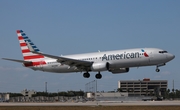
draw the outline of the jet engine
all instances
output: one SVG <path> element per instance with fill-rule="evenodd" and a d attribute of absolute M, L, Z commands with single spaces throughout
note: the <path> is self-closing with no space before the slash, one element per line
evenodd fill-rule
<path fill-rule="evenodd" d="M 108 70 L 114 74 L 124 73 L 129 72 L 129 68 L 117 68 L 119 69 L 114 69 Z"/>
<path fill-rule="evenodd" d="M 100 62 L 96 63 L 93 63 L 92 67 L 91 65 L 91 70 L 94 71 L 104 71 L 109 70 L 109 63 L 107 62 Z"/>

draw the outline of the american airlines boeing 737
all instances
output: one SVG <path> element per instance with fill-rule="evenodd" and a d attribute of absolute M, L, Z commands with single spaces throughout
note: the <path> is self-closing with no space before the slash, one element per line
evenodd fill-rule
<path fill-rule="evenodd" d="M 159 67 L 164 65 L 176 57 L 172 54 L 171 54 L 164 50 L 156 48 L 143 48 L 129 49 L 121 50 L 109 51 L 99 52 L 80 54 L 69 55 L 63 56 L 59 56 L 42 53 L 40 51 L 37 47 L 22 30 L 17 30 L 18 39 L 20 44 L 21 49 L 24 60 L 11 59 L 7 58 L 3 58 L 4 60 L 8 60 L 18 62 L 23 64 L 23 66 L 30 68 L 34 70 L 38 70 L 42 71 L 58 73 L 82 72 L 84 72 L 83 76 L 85 77 L 83 78 L 89 78 L 90 76 L 89 72 L 96 72 L 98 73 L 94 76 L 98 79 L 102 79 L 102 75 L 99 73 L 103 71 L 108 71 L 114 74 L 124 73 L 129 72 L 129 71 L 131 67 L 152 66 L 156 66 L 156 72 L 160 71 Z"/>

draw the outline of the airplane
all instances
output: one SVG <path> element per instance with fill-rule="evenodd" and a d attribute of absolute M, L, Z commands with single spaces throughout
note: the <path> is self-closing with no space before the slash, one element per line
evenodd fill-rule
<path fill-rule="evenodd" d="M 114 74 L 124 73 L 129 72 L 130 68 L 133 67 L 152 66 L 156 66 L 156 72 L 160 71 L 159 67 L 162 66 L 167 65 L 165 64 L 175 58 L 175 55 L 171 54 L 164 50 L 156 48 L 142 48 L 128 49 L 120 50 L 108 51 L 89 53 L 79 54 L 60 56 L 53 55 L 40 52 L 40 51 L 37 47 L 22 30 L 17 30 L 17 34 L 21 49 L 24 60 L 11 59 L 7 58 L 3 58 L 1 59 L 8 60 L 18 62 L 23 64 L 24 67 L 26 67 L 30 68 L 34 70 L 38 70 L 46 72 L 63 73 L 80 72 L 84 72 L 83 75 L 84 78 L 89 78 L 90 76 L 89 72 L 96 72 L 98 73 L 94 76 L 98 79 L 99 79 L 103 78 L 100 72 L 104 71 L 108 71 Z"/>

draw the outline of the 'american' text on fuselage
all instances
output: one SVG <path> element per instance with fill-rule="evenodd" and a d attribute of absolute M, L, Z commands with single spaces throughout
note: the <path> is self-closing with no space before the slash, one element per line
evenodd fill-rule
<path fill-rule="evenodd" d="M 126 59 L 135 58 L 139 58 L 140 57 L 140 53 L 138 52 L 136 52 L 128 53 L 125 52 L 121 54 L 112 54 L 108 55 L 104 54 L 102 58 L 102 62 L 104 60 L 113 60 Z"/>

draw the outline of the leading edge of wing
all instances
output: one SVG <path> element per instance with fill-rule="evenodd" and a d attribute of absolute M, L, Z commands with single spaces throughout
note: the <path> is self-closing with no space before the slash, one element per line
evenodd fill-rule
<path fill-rule="evenodd" d="M 93 62 L 86 61 L 80 60 L 69 58 L 57 56 L 48 54 L 41 53 L 34 50 L 29 43 L 30 42 L 26 42 L 28 47 L 32 53 L 33 53 L 45 56 L 50 58 L 57 59 L 57 62 L 59 62 L 63 64 L 65 64 L 71 66 L 75 66 L 83 68 L 86 68 L 91 66 Z"/>
<path fill-rule="evenodd" d="M 65 64 L 71 66 L 82 66 L 87 67 L 91 66 L 93 62 L 86 61 L 80 60 L 69 58 L 58 56 L 48 54 L 36 52 L 37 51 L 32 51 L 33 53 L 43 55 L 50 58 L 57 59 L 57 62 L 59 62 L 63 64 Z"/>
<path fill-rule="evenodd" d="M 27 61 L 14 59 L 4 58 L 1 59 L 6 60 L 17 62 L 22 63 L 31 63 L 31 61 Z"/>

